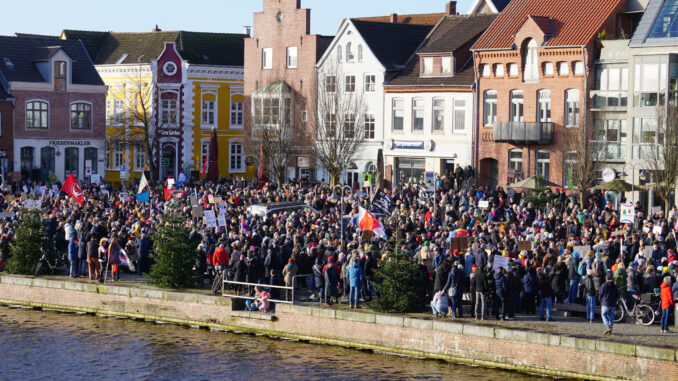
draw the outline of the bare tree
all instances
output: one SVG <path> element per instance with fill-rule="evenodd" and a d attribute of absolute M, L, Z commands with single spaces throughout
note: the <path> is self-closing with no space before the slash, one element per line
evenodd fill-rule
<path fill-rule="evenodd" d="M 670 207 L 669 203 L 674 192 L 678 178 L 678 106 L 675 102 L 671 102 L 667 107 L 659 106 L 657 110 L 657 120 L 656 143 L 641 147 L 642 158 L 646 163 L 648 171 L 654 184 L 654 193 L 664 201 L 665 211 L 667 213 Z"/>
<path fill-rule="evenodd" d="M 582 124 L 577 129 L 572 129 L 568 137 L 569 142 L 568 146 L 569 148 L 565 155 L 565 163 L 567 167 L 569 177 L 568 182 L 573 182 L 578 189 L 580 194 L 580 204 L 583 209 L 585 207 L 589 191 L 594 185 L 597 179 L 597 172 L 601 170 L 602 164 L 608 157 L 606 149 L 604 145 L 599 145 L 594 142 L 594 130 L 590 127 L 585 117 Z"/>
<path fill-rule="evenodd" d="M 159 136 L 158 129 L 171 120 L 177 120 L 178 114 L 168 115 L 157 124 L 153 106 L 155 99 L 156 87 L 152 78 L 144 79 L 152 75 L 144 64 L 139 64 L 138 68 L 130 75 L 125 83 L 125 92 L 121 95 L 114 95 L 114 101 L 120 101 L 124 106 L 122 110 L 116 110 L 117 115 L 113 116 L 115 122 L 119 122 L 122 126 L 109 128 L 107 132 L 107 140 L 109 144 L 120 144 L 123 149 L 132 149 L 136 145 L 140 145 L 146 157 L 151 176 L 159 176 L 154 158 L 154 152 Z M 178 105 L 174 112 L 178 113 Z"/>
<path fill-rule="evenodd" d="M 251 112 L 246 115 L 247 121 L 250 131 L 246 135 L 247 151 L 250 156 L 258 158 L 260 164 L 274 177 L 278 184 L 286 183 L 287 167 L 295 165 L 294 159 L 300 150 L 301 137 L 304 133 L 303 108 L 303 100 L 282 80 L 278 79 L 270 82 L 254 94 L 251 99 Z"/>
<path fill-rule="evenodd" d="M 336 66 L 332 66 L 328 70 L 324 70 L 318 79 L 315 96 L 315 104 L 316 108 L 312 118 L 312 123 L 315 133 L 307 136 L 308 146 L 315 160 L 321 164 L 329 173 L 331 186 L 338 183 L 342 172 L 364 145 L 365 139 L 365 117 L 366 105 L 360 91 L 356 88 L 356 84 L 338 80 L 344 77 Z"/>

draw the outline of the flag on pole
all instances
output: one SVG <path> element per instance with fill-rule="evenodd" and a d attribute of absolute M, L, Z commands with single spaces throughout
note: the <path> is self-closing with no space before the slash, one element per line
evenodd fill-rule
<path fill-rule="evenodd" d="M 188 176 L 182 171 L 179 175 L 177 181 L 176 186 L 179 187 L 181 186 L 189 180 Z"/>
<path fill-rule="evenodd" d="M 249 235 L 251 231 L 248 225 L 244 219 L 242 219 L 241 226 L 241 233 L 245 233 Z"/>
<path fill-rule="evenodd" d="M 149 184 L 145 176 L 145 172 L 143 175 L 142 173 L 142 178 L 141 178 L 137 194 L 141 194 L 146 187 L 149 187 Z"/>
<path fill-rule="evenodd" d="M 207 174 L 208 166 L 208 161 L 206 158 L 203 160 L 202 173 L 200 174 L 205 175 Z"/>
<path fill-rule="evenodd" d="M 373 213 L 389 215 L 395 210 L 396 206 L 391 196 L 387 195 L 382 189 L 378 189 L 374 196 L 372 200 L 372 205 L 371 212 Z"/>
<path fill-rule="evenodd" d="M 363 230 L 367 230 L 371 231 L 378 236 L 382 238 L 386 238 L 386 234 L 383 226 L 377 218 L 371 213 L 365 209 L 359 206 L 358 229 Z"/>
<path fill-rule="evenodd" d="M 140 193 L 136 195 L 137 199 L 137 202 L 141 203 L 144 202 L 150 202 L 150 196 L 148 191 L 142 193 Z"/>
<path fill-rule="evenodd" d="M 74 177 L 72 172 L 62 186 L 61 191 L 65 192 L 75 199 L 80 205 L 84 205 L 84 195 L 75 177 Z"/>

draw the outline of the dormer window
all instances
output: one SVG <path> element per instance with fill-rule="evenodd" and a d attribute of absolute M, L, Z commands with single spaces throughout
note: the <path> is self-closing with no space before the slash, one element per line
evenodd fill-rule
<path fill-rule="evenodd" d="M 442 57 L 441 62 L 441 73 L 445 75 L 453 74 L 452 73 L 452 58 L 450 57 Z"/>
<path fill-rule="evenodd" d="M 431 57 L 425 57 L 427 58 L 423 58 L 423 74 L 426 75 L 432 75 L 433 73 L 433 58 Z"/>
<path fill-rule="evenodd" d="M 67 66 L 66 62 L 62 61 L 54 61 L 54 91 L 66 91 L 66 72 Z"/>
<path fill-rule="evenodd" d="M 538 63 L 537 46 L 537 42 L 533 39 L 528 39 L 523 45 L 523 50 L 522 54 L 523 58 L 523 81 L 527 82 L 530 81 L 538 81 Z"/>

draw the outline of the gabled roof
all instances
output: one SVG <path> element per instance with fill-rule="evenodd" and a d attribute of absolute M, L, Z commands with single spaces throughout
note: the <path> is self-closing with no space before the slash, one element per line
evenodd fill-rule
<path fill-rule="evenodd" d="M 678 3 L 671 0 L 650 0 L 640 21 L 637 28 L 630 41 L 629 46 L 655 46 L 678 45 Z M 668 23 L 664 24 L 665 19 Z"/>
<path fill-rule="evenodd" d="M 511 49 L 514 42 L 514 36 L 530 16 L 551 19 L 553 36 L 543 45 L 547 47 L 566 46 L 580 46 L 587 45 L 601 30 L 606 21 L 611 17 L 620 4 L 625 4 L 625 0 L 512 0 L 487 31 L 472 48 L 476 50 Z"/>
<path fill-rule="evenodd" d="M 511 0 L 475 0 L 472 4 L 469 9 L 468 14 L 476 14 L 485 4 L 494 12 L 499 13 L 504 10 Z"/>
<path fill-rule="evenodd" d="M 429 54 L 453 53 L 463 48 L 468 51 L 468 45 L 481 35 L 497 16 L 496 14 L 483 14 L 481 15 L 458 15 L 445 17 L 432 32 L 418 53 Z M 406 68 L 385 86 L 471 86 L 474 81 L 474 75 L 473 66 L 466 62 L 461 62 L 459 66 L 464 65 L 463 68 L 450 77 L 420 77 L 420 71 L 421 61 L 418 56 L 414 56 L 409 61 Z"/>
<path fill-rule="evenodd" d="M 397 24 L 423 25 L 427 25 L 432 26 L 436 25 L 441 18 L 447 14 L 444 13 L 431 13 L 427 14 L 417 14 L 397 15 Z M 353 20 L 367 21 L 376 22 L 391 22 L 391 15 L 387 16 L 382 16 L 368 17 L 354 18 Z"/>
<path fill-rule="evenodd" d="M 352 18 L 352 22 L 363 39 L 370 49 L 386 70 L 401 69 L 410 57 L 420 45 L 432 29 L 432 27 L 427 25 L 416 25 L 363 21 Z"/>
<path fill-rule="evenodd" d="M 96 32 L 88 31 L 64 30 L 61 38 L 82 40 L 97 65 L 148 63 L 158 58 L 164 49 L 165 42 L 175 42 L 177 50 L 184 60 L 192 64 L 231 66 L 244 66 L 244 39 L 250 37 L 244 34 L 211 33 L 180 31 L 159 31 L 139 33 Z"/>
<path fill-rule="evenodd" d="M 36 64 L 36 57 L 39 61 L 49 57 L 61 48 L 72 60 L 72 83 L 87 85 L 100 85 L 104 84 L 93 65 L 87 52 L 83 45 L 78 41 L 60 40 L 52 38 L 38 38 L 20 37 L 0 36 L 0 71 L 7 81 L 38 82 L 46 82 L 38 70 Z"/>

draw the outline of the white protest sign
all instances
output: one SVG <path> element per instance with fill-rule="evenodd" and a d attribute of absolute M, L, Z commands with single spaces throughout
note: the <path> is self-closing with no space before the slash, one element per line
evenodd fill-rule
<path fill-rule="evenodd" d="M 488 208 L 489 206 L 489 201 L 485 200 L 481 201 L 480 200 L 478 204 L 479 208 Z"/>
<path fill-rule="evenodd" d="M 662 233 L 662 227 L 660 226 L 654 226 L 652 230 L 652 232 L 656 235 L 661 235 Z"/>
<path fill-rule="evenodd" d="M 226 218 L 225 214 L 220 213 L 218 216 L 218 222 L 219 226 L 226 227 Z"/>
<path fill-rule="evenodd" d="M 632 225 L 635 221 L 634 209 L 634 205 L 632 204 L 621 204 L 620 209 L 620 222 L 623 224 L 627 223 Z"/>
<path fill-rule="evenodd" d="M 169 178 L 167 181 L 167 187 L 168 189 L 172 189 L 175 183 L 175 180 L 173 178 Z"/>
<path fill-rule="evenodd" d="M 125 201 L 127 200 L 129 196 L 128 192 L 121 192 L 119 196 L 121 201 Z"/>
<path fill-rule="evenodd" d="M 573 252 L 577 252 L 580 254 L 580 258 L 582 258 L 587 255 L 587 253 L 591 250 L 591 246 L 590 245 L 586 245 L 584 246 L 574 246 L 573 248 Z"/>
<path fill-rule="evenodd" d="M 91 177 L 91 182 L 95 184 L 99 184 L 101 180 L 101 176 L 98 174 L 92 174 Z"/>
<path fill-rule="evenodd" d="M 501 256 L 495 255 L 493 261 L 493 271 L 497 271 L 495 270 L 501 267 L 501 268 L 508 269 L 508 262 L 509 258 Z"/>
<path fill-rule="evenodd" d="M 213 210 L 205 210 L 204 213 L 204 217 L 203 215 L 205 225 L 210 228 L 216 228 L 217 226 L 217 221 L 215 213 Z"/>

